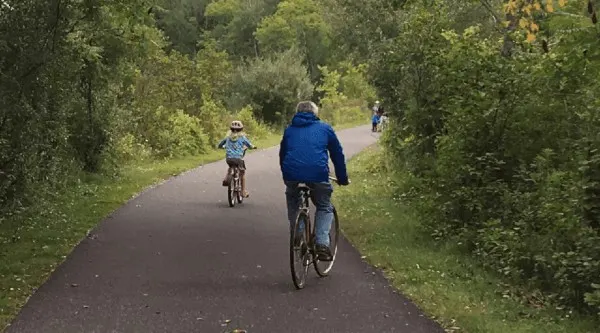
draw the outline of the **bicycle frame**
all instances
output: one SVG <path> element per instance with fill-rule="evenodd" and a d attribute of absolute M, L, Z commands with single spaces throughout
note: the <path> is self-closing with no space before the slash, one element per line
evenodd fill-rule
<path fill-rule="evenodd" d="M 313 229 L 313 225 L 312 220 L 310 217 L 310 205 L 309 201 L 311 196 L 310 193 L 310 188 L 305 185 L 299 187 L 301 200 L 300 201 L 299 212 L 303 212 L 307 214 L 308 226 L 305 227 L 310 238 L 308 240 L 309 244 L 312 244 Z"/>
<path fill-rule="evenodd" d="M 310 238 L 308 241 L 311 249 L 313 244 L 314 231 L 314 227 L 312 219 L 310 216 L 310 205 L 309 201 L 311 198 L 311 189 L 304 183 L 299 184 L 300 198 L 301 198 L 299 208 L 299 213 L 302 212 L 306 213 L 308 220 L 308 226 L 305 226 L 306 229 Z M 329 176 L 329 179 L 337 183 L 337 178 Z"/>
<path fill-rule="evenodd" d="M 296 220 L 291 230 L 290 241 L 290 265 L 293 282 L 297 289 L 304 289 L 308 267 L 312 265 L 319 276 L 322 277 L 328 276 L 335 260 L 337 254 L 339 231 L 339 222 L 336 210 L 332 203 L 333 208 L 334 220 L 332 226 L 335 230 L 335 235 L 333 239 L 329 236 L 330 240 L 334 242 L 331 260 L 324 261 L 320 261 L 316 252 L 315 245 L 315 225 L 310 216 L 309 201 L 312 197 L 310 187 L 304 183 L 299 183 L 298 187 L 300 199 Z M 302 234 L 297 234 L 299 223 L 301 216 L 303 216 L 304 228 Z M 296 269 L 295 265 L 300 260 L 302 268 Z M 304 238 L 304 242 L 298 243 L 297 239 Z M 337 178 L 330 177 L 328 178 L 337 182 Z M 320 265 L 325 262 L 325 266 Z"/>

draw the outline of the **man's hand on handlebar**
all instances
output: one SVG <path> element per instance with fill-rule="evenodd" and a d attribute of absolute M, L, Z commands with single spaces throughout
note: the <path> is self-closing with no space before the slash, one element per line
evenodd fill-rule
<path fill-rule="evenodd" d="M 342 186 L 346 186 L 350 184 L 350 180 L 348 178 L 347 182 L 340 182 L 337 178 L 330 176 L 329 175 L 329 179 L 333 181 L 339 185 Z"/>

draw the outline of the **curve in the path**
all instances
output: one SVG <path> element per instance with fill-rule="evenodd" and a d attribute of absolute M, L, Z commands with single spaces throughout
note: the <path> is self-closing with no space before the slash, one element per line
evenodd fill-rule
<path fill-rule="evenodd" d="M 59 333 L 158 332 L 228 332 L 237 327 L 250 333 L 295 332 L 391 332 L 414 333 L 444 332 L 439 326 L 427 318 L 407 299 L 394 292 L 382 275 L 360 259 L 360 255 L 346 241 L 342 242 L 339 255 L 330 278 L 318 279 L 312 270 L 305 290 L 294 290 L 289 271 L 288 232 L 285 209 L 284 189 L 278 164 L 278 147 L 249 154 L 246 158 L 252 196 L 240 206 L 229 208 L 226 202 L 226 190 L 220 184 L 226 165 L 222 162 L 205 165 L 181 175 L 137 197 L 108 217 L 93 232 L 96 237 L 85 239 L 32 297 L 8 329 L 8 333 L 25 332 L 32 333 L 55 332 Z M 347 158 L 377 141 L 368 125 L 339 132 Z"/>

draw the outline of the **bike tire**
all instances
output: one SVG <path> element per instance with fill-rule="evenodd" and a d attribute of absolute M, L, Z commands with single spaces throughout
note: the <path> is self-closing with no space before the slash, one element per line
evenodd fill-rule
<path fill-rule="evenodd" d="M 235 179 L 232 178 L 234 177 L 231 177 L 229 182 L 228 189 L 228 202 L 230 207 L 234 207 L 236 202 L 235 193 Z"/>
<path fill-rule="evenodd" d="M 243 202 L 243 194 L 241 188 L 241 180 L 239 177 L 236 183 L 236 194 L 237 202 L 240 204 L 244 203 Z"/>
<path fill-rule="evenodd" d="M 310 218 L 306 211 L 301 210 L 298 214 L 293 228 L 290 233 L 290 266 L 293 283 L 296 289 L 303 289 L 306 283 L 306 279 L 308 274 L 308 268 L 311 262 L 308 240 L 309 240 L 308 235 Z M 304 229 L 301 233 L 299 244 L 295 244 L 296 235 L 299 233 L 299 226 L 304 222 Z M 301 266 L 297 268 L 296 264 L 301 262 Z"/>
<path fill-rule="evenodd" d="M 331 227 L 329 236 L 330 238 L 330 249 L 332 253 L 332 261 L 320 261 L 317 259 L 314 266 L 316 272 L 320 277 L 324 277 L 328 276 L 332 268 L 336 258 L 338 250 L 340 227 L 338 216 L 336 208 L 332 203 L 333 209 L 334 219 Z"/>

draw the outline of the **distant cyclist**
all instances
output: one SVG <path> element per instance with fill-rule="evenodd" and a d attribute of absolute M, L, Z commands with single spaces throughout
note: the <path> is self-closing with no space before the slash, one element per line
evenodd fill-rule
<path fill-rule="evenodd" d="M 231 133 L 219 143 L 218 148 L 226 148 L 226 162 L 230 168 L 238 167 L 240 171 L 242 192 L 244 197 L 249 197 L 249 194 L 246 190 L 246 176 L 245 178 L 246 170 L 245 161 L 243 160 L 245 147 L 252 149 L 256 148 L 248 139 L 243 131 L 243 126 L 242 122 L 238 120 L 233 120 L 230 126 Z M 229 176 L 229 169 L 223 181 L 223 186 L 228 186 L 230 181 Z"/>
<path fill-rule="evenodd" d="M 378 113 L 379 113 L 380 104 L 381 103 L 377 100 L 372 108 L 373 114 L 374 115 Z"/>
<path fill-rule="evenodd" d="M 380 122 L 381 118 L 381 117 L 378 111 L 377 113 L 374 113 L 372 117 L 372 132 L 376 132 L 378 130 L 378 126 Z"/>
<path fill-rule="evenodd" d="M 332 127 L 318 119 L 318 108 L 316 104 L 310 101 L 302 101 L 297 106 L 297 112 L 293 118 L 290 126 L 286 128 L 280 146 L 280 165 L 286 188 L 286 196 L 288 216 L 291 231 L 294 225 L 300 203 L 299 183 L 305 183 L 309 186 L 316 209 L 315 225 L 316 231 L 316 250 L 319 259 L 323 261 L 332 261 L 332 254 L 329 248 L 329 233 L 334 218 L 331 197 L 333 188 L 329 181 L 329 155 L 333 162 L 339 185 L 349 185 L 343 149 Z"/>

